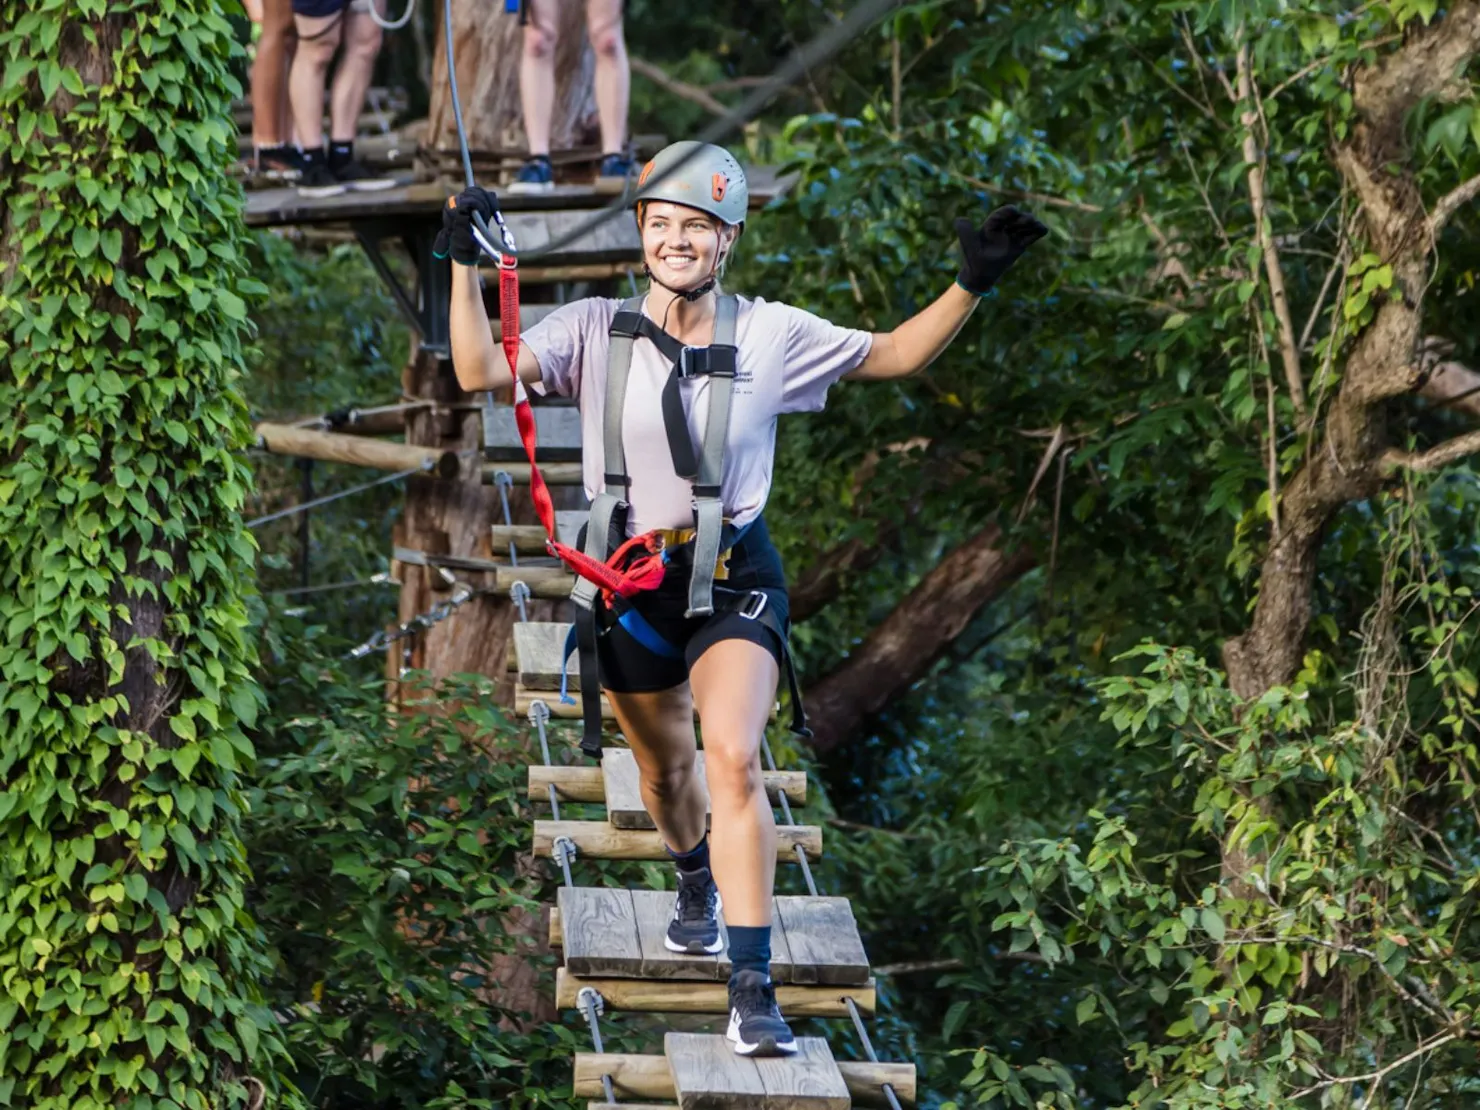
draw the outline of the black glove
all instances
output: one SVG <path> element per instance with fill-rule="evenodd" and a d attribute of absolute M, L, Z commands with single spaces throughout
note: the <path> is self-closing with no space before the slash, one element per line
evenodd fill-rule
<path fill-rule="evenodd" d="M 479 262 L 481 250 L 474 238 L 473 214 L 477 213 L 487 223 L 491 221 L 497 200 L 493 192 L 474 186 L 449 199 L 442 211 L 443 225 L 433 244 L 433 253 L 439 259 L 451 256 L 454 262 L 473 267 Z"/>
<path fill-rule="evenodd" d="M 978 230 L 968 218 L 958 218 L 954 224 L 962 248 L 963 262 L 957 281 L 964 289 L 983 296 L 1028 248 L 1047 233 L 1048 228 L 1032 215 L 1009 205 L 990 212 Z"/>

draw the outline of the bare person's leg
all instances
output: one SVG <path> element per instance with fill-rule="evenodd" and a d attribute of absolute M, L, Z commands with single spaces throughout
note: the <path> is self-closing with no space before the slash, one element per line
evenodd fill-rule
<path fill-rule="evenodd" d="M 559 26 L 558 0 L 528 0 L 528 21 L 524 29 L 520 71 L 520 86 L 523 116 L 529 151 L 530 156 L 549 155 L 551 124 L 555 91 L 555 55 Z"/>
<path fill-rule="evenodd" d="M 250 75 L 254 147 L 269 148 L 285 144 L 289 138 L 289 128 L 284 126 L 287 79 L 295 42 L 293 17 L 290 0 L 264 0 L 262 8 L 261 33 L 258 40 Z"/>
<path fill-rule="evenodd" d="M 323 100 L 328 70 L 343 34 L 343 14 L 337 13 L 329 16 L 317 17 L 294 15 L 299 42 L 290 73 L 289 90 L 294 125 L 300 147 L 311 155 L 322 150 L 324 145 L 323 126 Z"/>
<path fill-rule="evenodd" d="M 780 670 L 770 652 L 746 640 L 722 640 L 705 651 L 690 670 L 690 681 L 701 724 L 711 811 L 710 857 L 712 869 L 723 900 L 725 922 L 731 926 L 770 926 L 777 849 L 774 818 L 763 784 L 759 747 L 776 693 Z"/>
<path fill-rule="evenodd" d="M 594 91 L 599 117 L 603 154 L 621 154 L 625 147 L 630 88 L 630 73 L 623 33 L 623 0 L 587 0 L 587 23 L 589 40 L 595 57 Z"/>
<path fill-rule="evenodd" d="M 383 40 L 383 31 L 368 12 L 350 9 L 345 12 L 344 52 L 335 76 L 330 99 L 331 141 L 337 143 L 352 143 L 356 135 L 359 119 L 373 75 L 374 68 Z"/>
<path fill-rule="evenodd" d="M 674 852 L 685 853 L 695 848 L 704 837 L 706 804 L 703 788 L 696 773 L 696 742 L 693 724 L 693 706 L 687 685 L 655 693 L 608 693 L 619 724 L 630 745 L 639 770 L 641 796 L 665 844 Z"/>

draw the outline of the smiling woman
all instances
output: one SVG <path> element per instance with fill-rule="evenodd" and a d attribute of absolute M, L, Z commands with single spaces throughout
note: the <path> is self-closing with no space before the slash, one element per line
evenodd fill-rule
<path fill-rule="evenodd" d="M 636 203 L 649 291 L 626 301 L 592 297 L 564 305 L 524 333 L 514 369 L 494 342 L 472 267 L 479 261 L 471 219 L 493 217 L 493 196 L 474 187 L 448 202 L 439 250 L 453 258 L 452 349 L 457 379 L 468 391 L 507 387 L 514 371 L 530 387 L 578 399 L 582 414 L 584 487 L 593 504 L 584 555 L 624 573 L 640 561 L 657 584 L 626 598 L 579 582 L 575 592 L 587 752 L 600 753 L 600 692 L 604 688 L 640 769 L 643 800 L 678 868 L 678 896 L 665 944 L 678 953 L 717 953 L 722 945 L 717 916 L 723 899 L 731 962 L 729 1038 L 743 1056 L 795 1053 L 797 1045 L 778 1009 L 769 973 L 776 832 L 761 777 L 760 746 L 783 667 L 791 683 L 794 730 L 807 731 L 788 650 L 789 603 L 785 576 L 762 515 L 771 485 L 777 417 L 783 413 L 821 410 L 831 386 L 842 378 L 891 379 L 919 372 L 946 347 L 993 284 L 1046 229 L 1036 220 L 1011 208 L 993 212 L 979 230 L 962 220 L 963 267 L 959 279 L 924 310 L 887 334 L 840 327 L 795 306 L 721 292 L 716 280 L 744 227 L 749 197 L 744 172 L 728 150 L 686 141 L 663 149 L 642 171 Z M 705 795 L 696 775 L 695 709 L 703 732 L 713 840 L 705 834 Z"/>

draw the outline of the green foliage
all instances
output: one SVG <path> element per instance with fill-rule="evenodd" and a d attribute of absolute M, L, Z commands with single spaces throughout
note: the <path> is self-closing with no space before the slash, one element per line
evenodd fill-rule
<path fill-rule="evenodd" d="M 522 801 L 529 753 L 527 732 L 490 708 L 491 685 L 470 678 L 441 686 L 433 703 L 414 684 L 406 693 L 413 710 L 390 715 L 383 681 L 356 679 L 335 662 L 324 629 L 290 620 L 268 622 L 265 651 L 270 708 L 260 723 L 260 779 L 253 791 L 248 855 L 257 881 L 251 907 L 277 948 L 276 966 L 265 987 L 290 1043 L 293 1079 L 321 1106 L 532 1108 L 569 1105 L 570 1053 L 586 1043 L 578 1022 L 544 1024 L 547 1016 L 514 1011 L 500 982 L 523 960 L 543 975 L 552 971 L 553 957 L 535 955 L 540 901 L 553 897 L 547 880 L 521 872 L 517 860 L 528 839 L 530 813 Z"/>
<path fill-rule="evenodd" d="M 250 479 L 238 453 L 248 437 L 244 406 L 236 390 L 249 297 L 260 291 L 243 268 L 240 195 L 225 178 L 234 154 L 230 27 L 212 6 L 91 1 L 75 5 L 0 3 L 0 117 L 15 124 L 0 135 L 0 359 L 8 368 L 0 387 L 0 621 L 0 735 L 0 1103 L 40 1110 L 240 1106 L 265 1083 L 283 1106 L 296 1100 L 271 1074 L 284 1044 L 255 984 L 265 970 L 262 935 L 244 906 L 243 783 L 256 755 L 245 733 L 261 710 L 243 596 L 255 549 L 239 518 Z"/>
<path fill-rule="evenodd" d="M 1355 126 L 1349 67 L 1395 47 L 1402 24 L 1443 18 L 1433 6 L 1336 7 L 988 5 L 964 2 L 907 7 L 814 85 L 817 104 L 783 129 L 799 179 L 786 203 L 752 222 L 738 283 L 882 331 L 929 303 L 956 268 L 951 220 L 1009 202 L 1033 208 L 1052 228 L 925 376 L 886 387 L 839 387 L 822 418 L 782 422 L 770 514 L 794 576 L 839 545 L 858 540 L 879 556 L 795 637 L 810 672 L 828 671 L 956 540 L 992 517 L 1049 563 L 974 620 L 928 679 L 822 770 L 844 817 L 880 828 L 839 849 L 875 964 L 902 968 L 887 995 L 899 1022 L 879 1039 L 917 1058 L 936 1098 L 1004 1106 L 1468 1106 L 1475 1059 L 1469 1037 L 1430 1043 L 1467 1023 L 1480 940 L 1470 926 L 1477 838 L 1473 807 L 1473 614 L 1476 477 L 1471 469 L 1337 514 L 1318 558 L 1304 674 L 1242 714 L 1212 660 L 1245 627 L 1284 491 L 1316 448 L 1351 345 L 1397 288 L 1392 267 L 1366 247 L 1331 150 Z M 1453 100 L 1414 111 L 1410 171 L 1427 203 L 1480 172 L 1473 97 L 1457 82 Z M 1467 208 L 1446 238 L 1425 297 L 1423 326 L 1474 366 L 1475 214 Z M 1296 413 L 1280 355 L 1280 321 L 1254 217 L 1243 138 L 1252 125 L 1303 371 L 1309 417 Z M 1422 981 L 1458 1023 L 1414 1007 L 1382 970 L 1391 946 L 1428 953 Z M 1391 413 L 1396 440 L 1453 436 L 1466 421 L 1406 400 Z M 1261 902 L 1220 871 L 1236 845 L 1275 871 Z M 1073 448 L 1028 507 L 1022 499 L 1058 426 Z M 1239 43 L 1248 42 L 1258 103 L 1231 92 Z M 1142 642 L 1167 645 L 1160 672 L 1135 676 Z M 1378 1083 L 1355 1080 L 1417 1052 Z"/>

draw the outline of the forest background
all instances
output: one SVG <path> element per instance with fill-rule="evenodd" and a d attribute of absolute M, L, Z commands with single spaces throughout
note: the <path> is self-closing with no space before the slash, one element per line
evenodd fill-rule
<path fill-rule="evenodd" d="M 829 846 L 818 884 L 853 901 L 881 987 L 879 1055 L 920 1065 L 923 1106 L 1471 1108 L 1480 1101 L 1480 830 L 1476 610 L 1480 429 L 1480 101 L 1480 3 L 1001 3 L 943 0 L 904 6 L 749 126 L 734 147 L 799 175 L 788 196 L 749 224 L 730 285 L 862 327 L 886 329 L 925 305 L 955 274 L 954 221 L 1008 202 L 1031 208 L 1052 227 L 927 375 L 892 386 L 839 386 L 822 414 L 783 421 L 769 519 L 800 597 L 794 643 L 821 729 L 813 748 L 775 739 L 824 793 Z M 523 866 L 525 729 L 468 695 L 454 715 L 387 717 L 378 658 L 348 663 L 343 653 L 388 623 L 395 597 L 379 584 L 402 492 L 387 486 L 313 512 L 307 538 L 313 581 L 362 587 L 298 596 L 299 523 L 262 527 L 243 637 L 255 646 L 261 710 L 239 707 L 256 759 L 242 758 L 246 962 L 256 989 L 230 1037 L 284 1102 L 327 1108 L 569 1107 L 569 1054 L 587 1040 L 574 1014 L 548 1024 L 502 1006 L 479 971 L 495 956 L 553 966 L 502 924 L 551 896 L 550 878 Z M 298 417 L 396 397 L 410 337 L 357 246 L 316 249 L 266 234 L 242 239 L 253 327 L 236 390 L 256 419 Z M 825 0 L 675 6 L 631 0 L 628 49 L 671 81 L 634 77 L 633 130 L 684 137 L 845 9 Z M 379 74 L 424 107 L 435 12 L 422 11 L 420 31 L 391 37 Z M 0 1030 L 22 1010 L 30 1039 L 0 1031 L 2 1106 L 41 1051 L 40 1001 L 0 997 Z M 294 503 L 300 477 L 293 465 L 254 453 L 246 517 Z M 607 1022 L 609 1050 L 648 1046 L 641 1021 Z M 10 382 L 10 458 L 35 447 Z M 16 311 L 1 301 L 0 356 L 17 351 Z M 315 467 L 321 492 L 363 481 L 361 473 Z M 0 507 L 19 520 L 15 487 L 0 486 Z M 31 970 L 49 955 L 34 944 L 15 960 Z M 658 867 L 612 874 L 661 885 Z M 413 912 L 424 935 L 412 943 L 398 923 Z M 32 722 L 14 694 L 7 724 Z M 0 767 L 17 784 L 17 746 Z M 31 79 L 6 72 L 5 96 Z"/>

